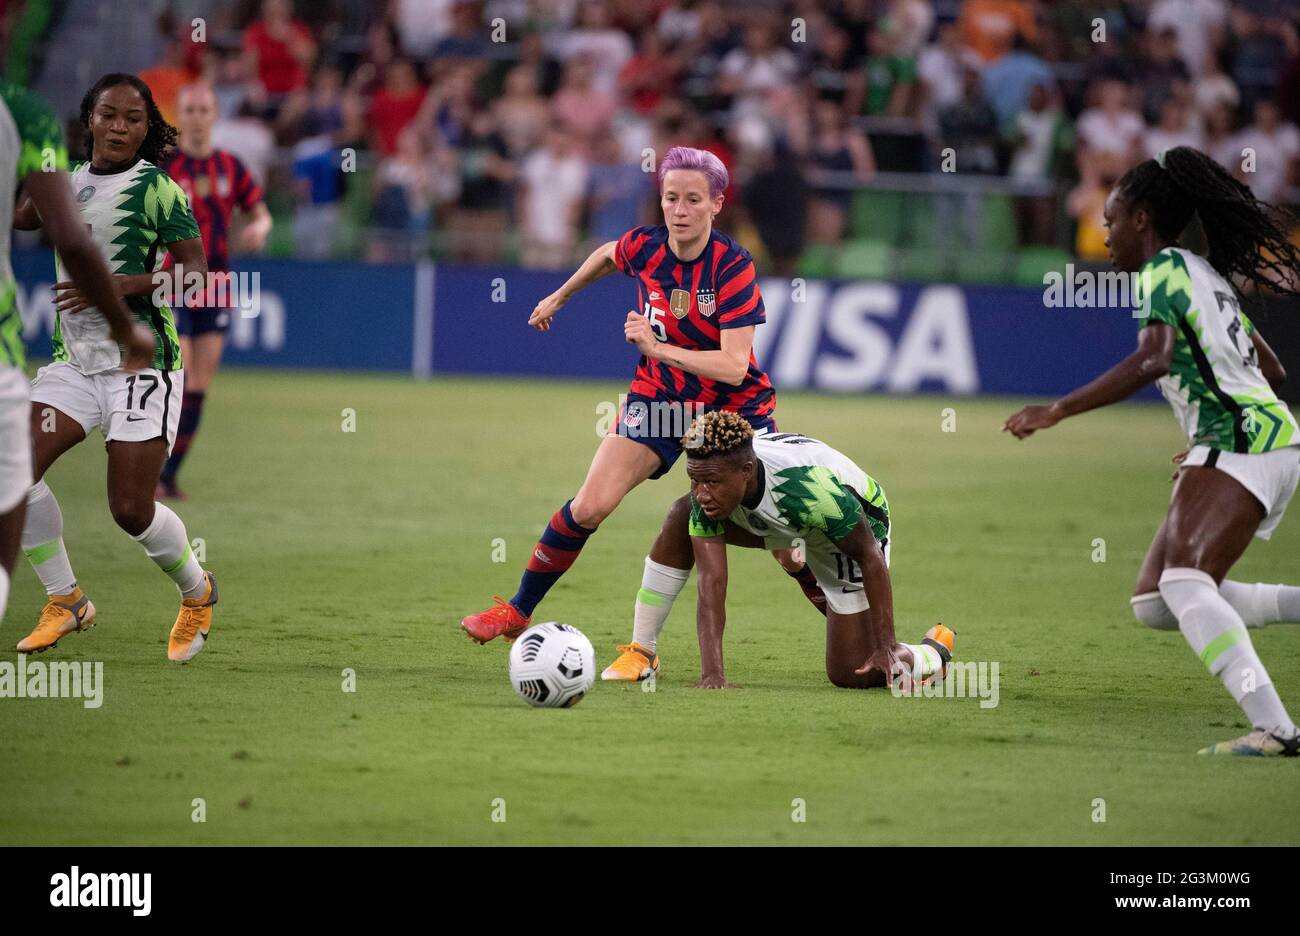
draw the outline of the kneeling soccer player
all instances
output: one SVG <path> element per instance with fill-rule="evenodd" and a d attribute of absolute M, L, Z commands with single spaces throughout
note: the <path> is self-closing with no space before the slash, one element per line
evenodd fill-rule
<path fill-rule="evenodd" d="M 947 627 L 934 627 L 919 645 L 896 643 L 888 566 L 890 526 L 888 503 L 882 487 L 849 458 L 822 442 L 794 433 L 755 434 L 746 421 L 719 410 L 696 419 L 683 441 L 692 492 L 672 507 L 664 529 L 686 522 L 691 553 L 661 559 L 677 559 L 677 589 L 683 586 L 692 560 L 699 565 L 697 624 L 701 655 L 701 688 L 726 688 L 722 649 L 727 581 L 726 545 L 766 549 L 803 543 L 807 561 L 827 599 L 826 670 L 831 683 L 848 689 L 897 685 L 905 691 L 942 673 L 951 658 L 953 635 Z M 660 544 L 677 539 L 661 535 Z"/>

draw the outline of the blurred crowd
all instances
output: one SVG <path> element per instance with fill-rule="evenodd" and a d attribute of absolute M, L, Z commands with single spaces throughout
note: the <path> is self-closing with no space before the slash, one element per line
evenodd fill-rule
<path fill-rule="evenodd" d="M 857 236 L 853 199 L 859 189 L 910 174 L 984 176 L 1014 196 L 1020 244 L 1058 244 L 1085 258 L 1103 256 L 1100 210 L 1108 189 L 1127 168 L 1166 147 L 1187 144 L 1209 152 L 1267 199 L 1288 202 L 1300 177 L 1300 4 L 1286 0 L 1070 0 L 810 0 L 728 3 L 711 0 L 411 0 L 179 4 L 159 25 L 171 38 L 165 58 L 143 74 L 167 114 L 180 87 L 201 77 L 214 85 L 222 112 L 215 143 L 238 154 L 273 192 L 288 192 L 296 254 L 329 257 L 345 204 L 363 193 L 364 255 L 372 261 L 400 261 L 429 253 L 469 262 L 512 260 L 534 267 L 564 267 L 591 247 L 657 215 L 652 166 L 671 145 L 687 144 L 715 151 L 732 173 L 721 226 L 744 239 L 776 271 L 793 267 L 803 250 Z M 190 8 L 211 8 L 206 41 L 192 42 Z"/>

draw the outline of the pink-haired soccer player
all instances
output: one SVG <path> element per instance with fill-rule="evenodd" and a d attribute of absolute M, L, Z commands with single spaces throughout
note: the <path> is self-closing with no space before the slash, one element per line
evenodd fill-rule
<path fill-rule="evenodd" d="M 772 431 L 776 397 L 767 374 L 757 367 L 752 348 L 755 328 L 766 320 L 750 252 L 712 226 L 729 180 L 725 167 L 715 155 L 703 150 L 675 146 L 662 160 L 658 173 L 664 224 L 634 229 L 596 249 L 561 288 L 538 303 L 528 321 L 537 331 L 548 331 L 557 312 L 579 291 L 616 270 L 636 279 L 639 311 L 626 314 L 624 337 L 642 353 L 616 427 L 601 441 L 581 488 L 556 512 L 531 555 L 514 597 L 463 619 L 461 626 L 472 639 L 483 644 L 501 635 L 512 640 L 528 626 L 535 607 L 577 558 L 589 538 L 635 486 L 667 473 L 681 453 L 680 439 L 694 417 L 710 410 L 736 411 L 759 432 Z M 654 673 L 660 665 L 654 648 L 659 630 L 685 579 L 680 572 L 646 558 L 642 587 L 637 596 L 633 640 L 603 675 L 606 679 L 638 680 Z M 777 558 L 823 612 L 824 600 L 808 567 L 782 550 Z"/>

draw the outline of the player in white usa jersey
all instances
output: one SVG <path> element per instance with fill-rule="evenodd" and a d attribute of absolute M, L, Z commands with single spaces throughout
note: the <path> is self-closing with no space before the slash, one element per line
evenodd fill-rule
<path fill-rule="evenodd" d="M 1202 152 L 1178 146 L 1138 165 L 1119 181 L 1106 202 L 1107 242 L 1113 264 L 1121 271 L 1141 274 L 1143 307 L 1137 351 L 1098 378 L 1048 406 L 1028 406 L 1009 418 L 1004 428 L 1022 439 L 1066 417 L 1119 401 L 1157 380 L 1189 438 L 1170 506 L 1141 568 L 1132 604 L 1137 619 L 1157 629 L 1179 629 L 1211 674 L 1219 678 L 1255 728 L 1244 737 L 1208 746 L 1200 753 L 1257 756 L 1300 755 L 1300 734 L 1250 641 L 1246 628 L 1277 622 L 1300 622 L 1300 587 L 1241 583 L 1225 577 L 1255 537 L 1268 540 L 1300 483 L 1300 431 L 1290 410 L 1274 393 L 1286 378 L 1279 360 L 1245 315 L 1228 277 L 1240 277 L 1256 286 L 1300 296 L 1300 251 L 1288 240 L 1288 220 Z M 1206 259 L 1179 247 L 1178 239 L 1194 218 L 1199 218 L 1210 249 Z"/>

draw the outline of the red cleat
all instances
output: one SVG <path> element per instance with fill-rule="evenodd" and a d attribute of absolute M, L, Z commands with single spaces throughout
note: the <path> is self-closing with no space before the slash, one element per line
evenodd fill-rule
<path fill-rule="evenodd" d="M 484 611 L 464 618 L 461 623 L 461 627 L 472 640 L 482 645 L 500 636 L 511 642 L 517 638 L 529 625 L 531 618 L 525 617 L 512 605 L 498 596 L 494 596 L 495 606 Z"/>

